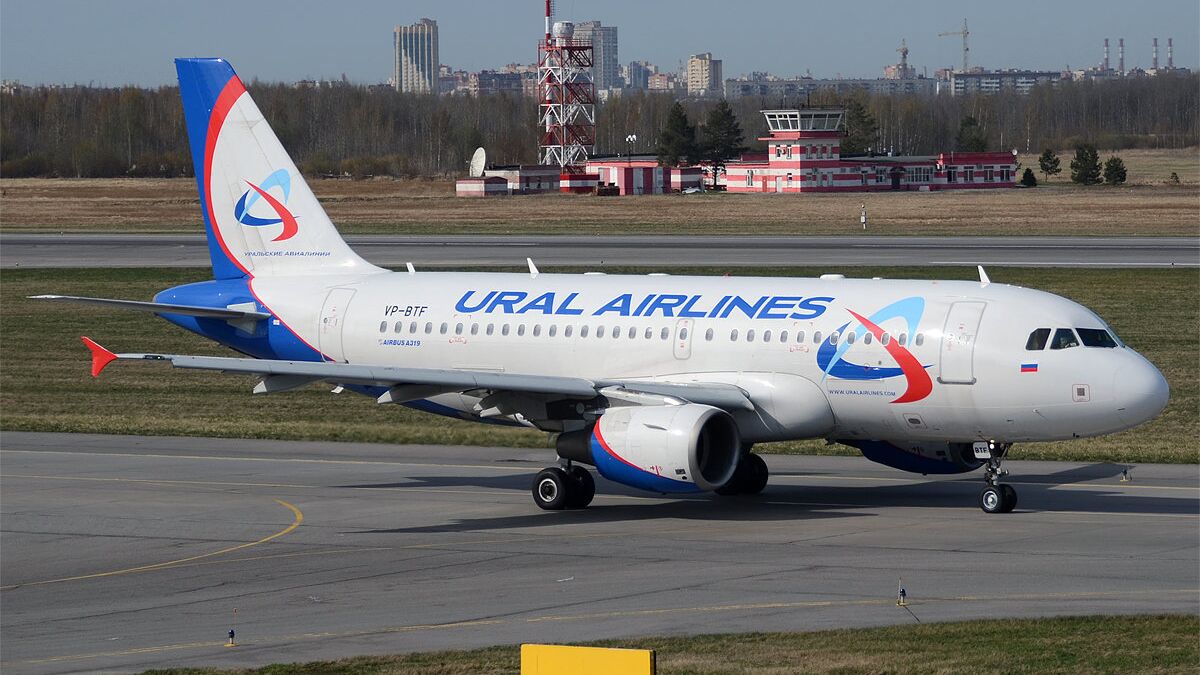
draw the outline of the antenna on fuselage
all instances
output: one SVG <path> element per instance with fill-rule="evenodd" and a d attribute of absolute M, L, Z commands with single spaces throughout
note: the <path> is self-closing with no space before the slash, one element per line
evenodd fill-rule
<path fill-rule="evenodd" d="M 406 266 L 408 274 L 415 274 L 415 268 L 412 262 L 406 262 Z"/>
<path fill-rule="evenodd" d="M 980 279 L 981 286 L 985 286 L 991 283 L 989 278 L 982 265 L 978 265 L 977 267 Z"/>
<path fill-rule="evenodd" d="M 531 258 L 527 257 L 527 262 L 531 278 L 535 278 L 539 275 L 539 271 L 534 263 Z"/>

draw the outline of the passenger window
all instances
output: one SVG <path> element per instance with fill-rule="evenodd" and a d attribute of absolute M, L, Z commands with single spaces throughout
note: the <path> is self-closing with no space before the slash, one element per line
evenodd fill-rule
<path fill-rule="evenodd" d="M 533 327 L 532 332 L 533 336 L 537 337 L 541 335 L 541 326 L 535 324 Z"/>
<path fill-rule="evenodd" d="M 551 325 L 548 330 L 548 336 L 552 338 L 556 336 L 557 330 L 557 326 L 555 325 Z"/>
<path fill-rule="evenodd" d="M 1039 351 L 1044 349 L 1050 336 L 1051 329 L 1047 328 L 1038 328 L 1031 332 L 1024 348 L 1029 351 Z"/>
<path fill-rule="evenodd" d="M 881 344 L 885 346 L 889 344 L 891 339 L 890 334 L 884 332 L 881 337 Z"/>
<path fill-rule="evenodd" d="M 494 331 L 494 325 L 492 324 L 488 324 L 486 328 L 486 334 L 490 336 L 493 335 Z"/>
<path fill-rule="evenodd" d="M 712 340 L 714 336 L 714 329 L 710 328 L 706 330 L 705 337 L 706 341 L 712 341 Z"/>
<path fill-rule="evenodd" d="M 873 339 L 873 335 L 870 333 L 868 333 L 864 335 L 864 339 L 863 340 L 864 344 L 868 345 L 872 344 Z"/>
<path fill-rule="evenodd" d="M 786 343 L 788 339 L 788 333 L 787 329 L 780 332 L 779 342 Z"/>
<path fill-rule="evenodd" d="M 441 335 L 442 334 L 444 335 L 447 333 L 448 329 L 448 324 L 444 322 L 440 325 L 439 331 Z"/>
<path fill-rule="evenodd" d="M 628 339 L 635 339 L 636 337 L 636 328 L 631 326 L 628 331 Z"/>
<path fill-rule="evenodd" d="M 1118 346 L 1115 340 L 1108 331 L 1101 329 L 1075 328 L 1084 346 L 1091 347 L 1114 348 Z"/>
<path fill-rule="evenodd" d="M 915 342 L 914 342 L 916 346 L 922 346 L 924 342 L 924 334 L 918 333 L 915 337 Z"/>
<path fill-rule="evenodd" d="M 856 337 L 855 333 L 851 332 L 846 335 L 846 340 L 847 344 L 853 345 L 855 343 Z"/>
<path fill-rule="evenodd" d="M 685 327 L 680 329 L 679 340 L 686 340 L 689 334 L 688 329 Z"/>
<path fill-rule="evenodd" d="M 394 330 L 395 333 L 401 333 L 403 329 L 403 323 L 399 321 L 395 323 Z"/>
<path fill-rule="evenodd" d="M 464 326 L 462 323 L 458 323 L 455 328 L 455 334 L 460 336 L 463 332 Z"/>
<path fill-rule="evenodd" d="M 749 329 L 746 333 L 746 342 L 754 342 L 755 331 L 753 329 Z"/>
<path fill-rule="evenodd" d="M 601 325 L 596 328 L 595 336 L 598 338 L 603 338 L 605 333 L 605 326 Z"/>
<path fill-rule="evenodd" d="M 501 328 L 501 334 L 505 336 L 509 335 L 509 325 L 507 324 L 503 324 Z"/>
<path fill-rule="evenodd" d="M 621 330 L 619 326 L 614 326 L 611 334 L 613 339 L 618 339 L 621 335 Z"/>
<path fill-rule="evenodd" d="M 735 342 L 738 338 L 739 332 L 737 329 L 732 329 L 730 335 L 730 340 Z"/>
<path fill-rule="evenodd" d="M 380 333 L 385 333 L 387 329 L 387 325 L 388 325 L 386 321 L 382 321 L 380 325 L 379 330 Z"/>
<path fill-rule="evenodd" d="M 409 332 L 415 335 L 418 331 L 418 326 L 417 322 L 411 322 L 409 328 Z"/>
<path fill-rule="evenodd" d="M 902 332 L 898 338 L 898 344 L 901 346 L 905 346 L 907 342 L 907 334 Z"/>
<path fill-rule="evenodd" d="M 665 327 L 660 330 L 660 339 L 664 341 L 668 339 L 669 335 L 669 329 Z"/>
<path fill-rule="evenodd" d="M 644 338 L 648 340 L 652 339 L 653 333 L 653 329 L 649 327 L 645 330 Z"/>
<path fill-rule="evenodd" d="M 517 328 L 517 335 L 520 336 L 524 336 L 525 334 L 525 330 L 526 328 L 524 324 L 520 324 Z"/>
<path fill-rule="evenodd" d="M 813 344 L 817 344 L 821 343 L 822 339 L 822 335 L 821 331 L 815 331 L 813 335 Z"/>
<path fill-rule="evenodd" d="M 803 343 L 805 340 L 805 331 L 801 330 L 796 333 L 796 343 Z"/>
<path fill-rule="evenodd" d="M 1060 328 L 1055 331 L 1051 344 L 1051 350 L 1057 350 L 1070 348 L 1080 345 L 1074 333 L 1071 329 L 1064 328 Z"/>
<path fill-rule="evenodd" d="M 762 338 L 763 342 L 770 342 L 771 340 L 771 335 L 772 335 L 770 330 L 764 330 Z"/>
<path fill-rule="evenodd" d="M 470 333 L 472 335 L 477 335 L 478 333 L 479 328 L 479 324 L 475 323 L 474 322 L 471 326 Z"/>
<path fill-rule="evenodd" d="M 580 331 L 580 338 L 584 338 L 588 337 L 589 329 L 588 325 L 582 325 Z"/>
<path fill-rule="evenodd" d="M 564 328 L 564 337 L 568 338 L 572 337 L 573 331 L 573 326 L 569 325 Z"/>
<path fill-rule="evenodd" d="M 427 334 L 431 334 L 433 330 L 433 325 L 431 322 L 427 322 L 425 326 L 425 333 Z"/>
<path fill-rule="evenodd" d="M 835 331 L 836 332 L 831 333 L 829 337 L 829 344 L 837 344 L 841 336 L 839 332 Z"/>

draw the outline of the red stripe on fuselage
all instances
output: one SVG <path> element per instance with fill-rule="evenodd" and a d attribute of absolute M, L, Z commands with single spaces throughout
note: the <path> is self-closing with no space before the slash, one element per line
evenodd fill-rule
<path fill-rule="evenodd" d="M 900 397 L 892 401 L 892 403 L 904 403 L 918 401 L 928 396 L 932 390 L 932 381 L 925 369 L 910 351 L 901 346 L 894 340 L 889 340 L 884 347 L 901 368 L 906 377 L 908 388 Z M 850 310 L 846 310 L 856 319 L 882 344 L 883 329 L 862 316 Z"/>
<path fill-rule="evenodd" d="M 228 260 L 249 277 L 254 277 L 230 251 L 223 238 L 215 214 L 212 197 L 212 166 L 216 142 L 228 113 L 236 102 L 246 91 L 244 85 L 235 74 L 225 86 L 219 95 L 212 110 L 206 135 L 204 167 L 204 185 L 207 214 L 213 234 Z"/>

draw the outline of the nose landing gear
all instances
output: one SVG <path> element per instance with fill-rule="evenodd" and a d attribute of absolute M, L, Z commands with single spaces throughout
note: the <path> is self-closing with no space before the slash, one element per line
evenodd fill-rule
<path fill-rule="evenodd" d="M 1017 492 L 1011 485 L 998 483 L 1001 477 L 1008 475 L 1008 471 L 1002 468 L 1002 462 L 1012 444 L 988 443 L 989 449 L 985 471 L 986 486 L 980 495 L 980 508 L 987 513 L 1010 513 L 1017 504 Z"/>

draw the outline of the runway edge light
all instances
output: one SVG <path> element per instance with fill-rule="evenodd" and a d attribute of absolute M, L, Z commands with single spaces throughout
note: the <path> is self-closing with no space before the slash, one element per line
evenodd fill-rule
<path fill-rule="evenodd" d="M 655 650 L 584 647 L 564 645 L 521 644 L 521 675 L 654 675 L 656 671 Z"/>

